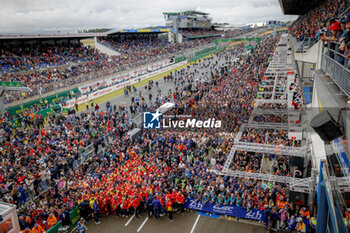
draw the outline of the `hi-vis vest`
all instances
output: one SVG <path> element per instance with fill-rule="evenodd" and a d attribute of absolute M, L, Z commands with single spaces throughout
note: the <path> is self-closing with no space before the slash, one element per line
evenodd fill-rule
<path fill-rule="evenodd" d="M 312 217 L 310 220 L 312 226 L 315 227 L 316 227 L 316 217 Z"/>

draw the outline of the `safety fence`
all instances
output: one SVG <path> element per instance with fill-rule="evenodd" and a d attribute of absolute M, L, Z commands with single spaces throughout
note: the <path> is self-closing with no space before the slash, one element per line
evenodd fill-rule
<path fill-rule="evenodd" d="M 323 43 L 322 54 L 322 58 L 321 69 L 329 75 L 330 77 L 340 89 L 344 94 L 350 97 L 350 60 L 346 58 L 344 54 L 339 50 L 340 44 L 338 43 L 329 43 L 326 47 Z"/>

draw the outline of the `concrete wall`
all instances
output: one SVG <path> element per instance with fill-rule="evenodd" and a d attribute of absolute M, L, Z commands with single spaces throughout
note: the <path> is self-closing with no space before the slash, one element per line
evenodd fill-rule
<path fill-rule="evenodd" d="M 303 78 L 307 78 L 308 80 L 311 76 L 312 78 L 312 73 L 311 68 L 314 64 L 313 63 L 309 63 L 305 62 L 297 61 L 300 75 Z"/>
<path fill-rule="evenodd" d="M 302 62 L 311 63 L 317 64 L 319 62 L 320 64 L 320 56 L 319 56 L 322 49 L 322 43 L 323 42 L 319 41 L 317 43 L 310 48 L 307 52 L 303 53 L 294 53 L 295 60 L 298 61 Z"/>
<path fill-rule="evenodd" d="M 115 50 L 108 47 L 100 43 L 99 43 L 97 39 L 95 39 L 95 45 L 97 49 L 101 51 L 101 52 L 106 54 L 110 56 L 118 56 L 121 54 Z"/>

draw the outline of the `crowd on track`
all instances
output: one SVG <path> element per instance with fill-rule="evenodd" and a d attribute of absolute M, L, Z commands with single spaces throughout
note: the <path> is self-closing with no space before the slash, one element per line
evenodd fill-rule
<path fill-rule="evenodd" d="M 100 224 L 100 217 L 110 215 L 126 217 L 134 214 L 137 217 L 145 213 L 158 219 L 167 213 L 169 221 L 173 221 L 173 212 L 184 212 L 184 202 L 189 199 L 220 206 L 233 205 L 249 209 L 256 208 L 264 211 L 264 215 L 273 228 L 289 229 L 308 227 L 310 214 L 302 200 L 292 204 L 288 199 L 288 188 L 283 184 L 238 177 L 224 177 L 210 171 L 221 170 L 232 147 L 234 136 L 242 124 L 247 123 L 254 106 L 253 101 L 256 97 L 263 74 L 260 69 L 266 69 L 279 37 L 264 37 L 260 44 L 255 44 L 257 52 L 246 57 L 241 65 L 234 67 L 230 61 L 245 50 L 245 44 L 241 44 L 202 60 L 165 77 L 166 82 L 174 82 L 176 89 L 159 95 L 147 105 L 142 94 L 131 103 L 130 107 L 107 103 L 107 110 L 84 111 L 66 115 L 54 114 L 47 117 L 45 126 L 44 119 L 32 112 L 29 121 L 24 117 L 20 119 L 22 127 L 15 128 L 3 117 L 0 122 L 0 170 L 0 200 L 16 204 L 19 209 L 19 220 L 22 232 L 44 232 L 54 225 L 60 220 L 65 227 L 71 225 L 69 211 L 78 205 L 82 219 L 78 224 L 78 231 L 85 232 L 86 222 L 92 214 L 96 224 Z M 155 111 L 158 107 L 167 102 L 174 102 L 176 107 L 166 114 L 178 116 L 185 115 L 198 119 L 216 118 L 222 120 L 221 128 L 200 130 L 194 129 L 144 129 L 140 136 L 132 140 L 126 133 L 137 126 L 133 119 L 135 112 L 144 110 Z M 266 130 L 262 132 L 247 131 L 243 136 L 253 142 L 274 143 L 289 145 L 295 143 L 287 139 L 284 131 Z M 254 172 L 259 171 L 262 158 L 260 153 L 240 152 L 235 155 L 233 168 Z M 288 173 L 290 167 L 277 157 L 272 157 L 272 174 L 283 175 Z M 92 156 L 79 165 L 77 161 L 87 148 L 92 148 Z M 222 63 L 226 68 L 221 69 Z"/>

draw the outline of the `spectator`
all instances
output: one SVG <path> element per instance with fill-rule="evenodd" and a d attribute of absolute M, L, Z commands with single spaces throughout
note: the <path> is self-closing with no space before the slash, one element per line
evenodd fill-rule
<path fill-rule="evenodd" d="M 93 202 L 93 212 L 95 223 L 96 224 L 100 224 L 101 222 L 99 220 L 99 213 L 100 211 L 97 203 L 96 200 Z"/>

